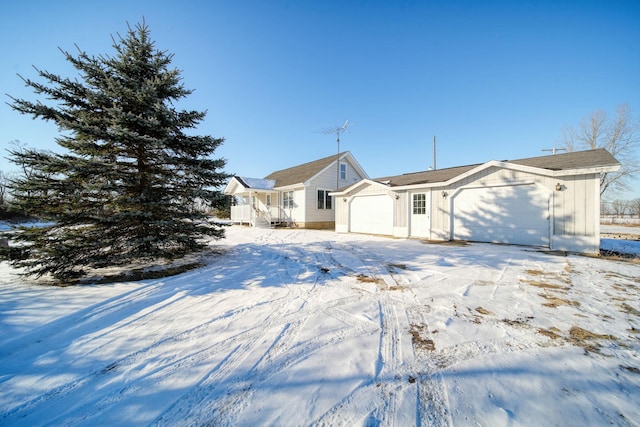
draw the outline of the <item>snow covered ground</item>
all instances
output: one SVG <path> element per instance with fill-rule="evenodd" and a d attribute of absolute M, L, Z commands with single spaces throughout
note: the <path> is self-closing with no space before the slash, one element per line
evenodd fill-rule
<path fill-rule="evenodd" d="M 205 267 L 170 278 L 138 282 L 72 287 L 41 287 L 20 278 L 6 263 L 0 264 L 0 425 L 279 425 L 286 426 L 319 425 L 539 426 L 640 425 L 640 266 L 639 262 L 550 254 L 523 247 L 482 244 L 426 244 L 419 241 L 337 234 L 325 231 L 252 229 L 234 226 L 227 230 L 228 238 L 215 244 L 219 253 L 211 257 Z"/>

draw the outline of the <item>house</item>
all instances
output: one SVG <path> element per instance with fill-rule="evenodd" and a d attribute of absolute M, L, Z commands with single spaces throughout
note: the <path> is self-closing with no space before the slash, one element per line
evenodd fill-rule
<path fill-rule="evenodd" d="M 600 242 L 600 173 L 618 170 L 620 163 L 605 149 L 598 149 L 507 161 L 490 161 L 485 163 L 372 179 L 366 179 L 332 193 L 336 200 L 336 232 L 364 233 L 445 241 L 450 240 L 461 240 L 539 246 L 570 252 L 598 253 Z"/>
<path fill-rule="evenodd" d="M 233 196 L 231 211 L 231 219 L 234 223 L 247 224 L 254 226 L 271 226 L 281 224 L 300 228 L 333 229 L 335 225 L 335 213 L 334 204 L 330 193 L 338 188 L 348 186 L 369 177 L 349 151 L 274 172 L 262 179 L 237 176 L 232 177 L 224 190 L 224 194 Z"/>

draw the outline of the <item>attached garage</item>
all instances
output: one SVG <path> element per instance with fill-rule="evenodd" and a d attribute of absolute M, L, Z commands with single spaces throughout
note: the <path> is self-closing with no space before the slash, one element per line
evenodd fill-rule
<path fill-rule="evenodd" d="M 597 149 L 520 159 L 489 162 L 364 180 L 333 193 L 336 211 L 336 231 L 390 235 L 401 238 L 417 238 L 438 241 L 457 240 L 537 246 L 563 251 L 590 253 L 598 253 L 600 245 L 600 177 L 602 173 L 619 170 L 621 164 L 605 149 Z"/>
<path fill-rule="evenodd" d="M 550 238 L 549 208 L 551 195 L 549 190 L 534 184 L 524 185 L 496 186 L 490 187 L 462 188 L 452 197 L 453 227 L 452 232 L 454 240 L 461 240 L 539 246 L 549 246 Z"/>
<path fill-rule="evenodd" d="M 393 235 L 393 200 L 386 194 L 384 195 L 370 195 L 354 197 L 350 204 L 350 232 L 359 233 L 389 235 Z"/>

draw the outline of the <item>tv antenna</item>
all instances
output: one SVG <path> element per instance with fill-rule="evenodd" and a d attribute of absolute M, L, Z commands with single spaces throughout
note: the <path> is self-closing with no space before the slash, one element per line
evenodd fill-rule
<path fill-rule="evenodd" d="M 551 152 L 553 156 L 554 155 L 555 155 L 557 151 L 567 151 L 567 149 L 565 148 L 558 148 L 554 147 L 550 149 L 543 149 L 540 151 L 547 152 Z"/>
<path fill-rule="evenodd" d="M 340 165 L 339 161 L 340 157 L 340 137 L 341 133 L 348 132 L 348 128 L 351 124 L 347 118 L 342 126 L 337 126 L 326 129 L 318 132 L 325 134 L 335 134 L 336 138 L 338 151 L 337 152 L 337 165 L 336 186 L 336 191 L 339 187 Z"/>

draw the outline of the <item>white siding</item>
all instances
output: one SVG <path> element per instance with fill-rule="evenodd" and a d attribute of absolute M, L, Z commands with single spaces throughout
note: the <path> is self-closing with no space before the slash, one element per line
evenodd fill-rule
<path fill-rule="evenodd" d="M 335 190 L 336 178 L 336 168 L 329 168 L 312 180 L 306 188 L 306 196 L 305 203 L 307 207 L 305 222 L 326 222 L 335 221 L 335 208 L 329 209 L 317 209 L 317 190 Z"/>
<path fill-rule="evenodd" d="M 295 189 L 287 191 L 293 191 L 294 208 L 283 208 L 283 195 L 286 191 L 281 191 L 278 197 L 279 201 L 279 208 L 280 208 L 285 220 L 290 220 L 295 223 L 299 223 L 304 222 L 305 212 L 305 189 L 302 187 Z"/>
<path fill-rule="evenodd" d="M 534 186 L 548 194 L 548 226 L 549 232 L 542 244 L 548 244 L 551 249 L 565 250 L 576 252 L 598 252 L 599 244 L 599 174 L 595 173 L 573 176 L 552 176 L 492 166 L 466 177 L 449 186 L 435 187 L 417 185 L 411 188 L 399 191 L 379 185 L 366 185 L 358 186 L 346 196 L 347 202 L 337 201 L 338 211 L 338 223 L 336 227 L 343 231 L 348 231 L 348 203 L 353 197 L 386 192 L 394 199 L 393 235 L 397 237 L 408 237 L 411 225 L 410 193 L 423 191 L 430 193 L 430 215 L 431 219 L 430 238 L 436 240 L 448 240 L 454 238 L 454 217 L 452 197 L 466 187 L 519 186 L 525 185 Z M 514 242 L 525 241 L 519 237 L 513 237 Z M 542 230 L 543 226 L 539 224 L 533 227 Z M 505 201 L 504 206 L 508 207 L 509 203 Z"/>
<path fill-rule="evenodd" d="M 317 208 L 317 190 L 336 190 L 336 181 L 338 170 L 335 162 L 329 167 L 309 182 L 306 188 L 305 200 L 306 210 L 306 216 L 304 220 L 305 223 L 324 222 L 331 222 L 336 221 L 336 199 L 333 200 L 333 208 L 329 210 Z M 347 180 L 339 180 L 339 186 L 342 187 L 358 182 L 363 178 L 346 158 L 340 161 L 347 164 Z M 342 220 L 344 225 L 347 222 L 346 218 Z"/>

